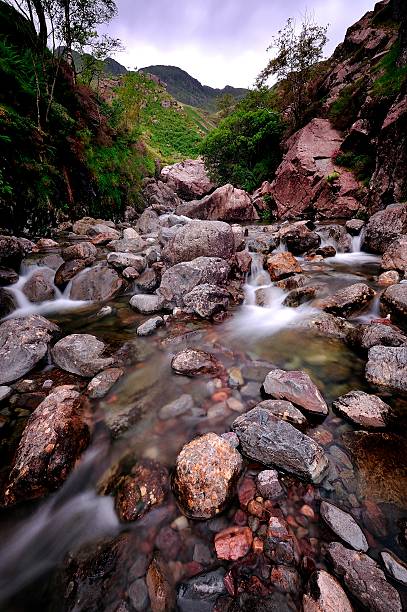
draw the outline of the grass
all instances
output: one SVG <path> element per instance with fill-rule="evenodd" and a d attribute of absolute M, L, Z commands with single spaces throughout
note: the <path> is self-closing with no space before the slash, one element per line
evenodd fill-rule
<path fill-rule="evenodd" d="M 407 78 L 407 66 L 398 66 L 397 62 L 399 58 L 401 51 L 399 42 L 396 42 L 375 68 L 375 72 L 379 72 L 380 74 L 373 83 L 372 92 L 373 96 L 378 98 L 389 97 L 395 97 L 400 91 Z"/>
<path fill-rule="evenodd" d="M 374 170 L 374 164 L 375 162 L 374 157 L 364 154 L 357 154 L 348 150 L 347 152 L 339 152 L 336 156 L 334 160 L 336 164 L 352 171 L 355 175 L 357 179 L 367 186 L 369 183 Z"/>

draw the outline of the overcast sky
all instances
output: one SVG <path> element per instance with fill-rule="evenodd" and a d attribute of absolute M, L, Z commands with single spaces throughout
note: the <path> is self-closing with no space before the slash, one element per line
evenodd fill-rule
<path fill-rule="evenodd" d="M 117 0 L 119 15 L 109 26 L 109 34 L 121 38 L 126 50 L 116 55 L 116 59 L 130 69 L 156 64 L 174 65 L 184 69 L 203 83 L 216 87 L 222 87 L 227 84 L 244 87 L 252 86 L 256 76 L 267 63 L 268 56 L 266 50 L 273 36 L 290 16 L 299 20 L 306 11 L 313 14 L 316 21 L 321 25 L 330 24 L 328 32 L 329 42 L 326 48 L 326 57 L 330 54 L 338 43 L 342 41 L 347 28 L 374 6 L 375 0 Z"/>

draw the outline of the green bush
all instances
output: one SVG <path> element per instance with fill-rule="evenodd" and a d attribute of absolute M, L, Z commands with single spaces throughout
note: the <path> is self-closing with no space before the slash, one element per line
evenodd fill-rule
<path fill-rule="evenodd" d="M 375 162 L 375 158 L 370 155 L 357 154 L 351 151 L 343 152 L 340 151 L 335 157 L 335 163 L 338 165 L 353 171 L 357 179 L 367 185 L 368 185 L 374 170 Z"/>
<path fill-rule="evenodd" d="M 383 58 L 376 67 L 376 71 L 380 72 L 380 76 L 373 82 L 372 92 L 375 97 L 395 97 L 400 91 L 407 78 L 407 66 L 398 66 L 397 62 L 400 56 L 401 51 L 399 42 L 396 42 L 387 54 Z"/>

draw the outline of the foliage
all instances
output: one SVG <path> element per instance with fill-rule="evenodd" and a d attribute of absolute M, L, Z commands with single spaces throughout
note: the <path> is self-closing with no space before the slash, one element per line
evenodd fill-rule
<path fill-rule="evenodd" d="M 398 61 L 401 53 L 400 43 L 397 41 L 379 63 L 376 70 L 380 72 L 380 76 L 377 77 L 373 84 L 372 92 L 375 97 L 394 97 L 399 94 L 403 85 L 407 79 L 407 65 L 398 65 Z"/>
<path fill-rule="evenodd" d="M 271 59 L 259 75 L 256 82 L 258 86 L 263 86 L 271 76 L 286 81 L 287 100 L 295 128 L 300 126 L 306 109 L 309 102 L 308 85 L 314 73 L 316 64 L 322 59 L 323 49 L 327 42 L 327 27 L 317 25 L 306 15 L 301 25 L 299 33 L 297 33 L 296 23 L 292 18 L 288 19 L 286 24 L 272 40 L 271 44 L 267 50 L 276 49 L 275 57 Z"/>
<path fill-rule="evenodd" d="M 328 184 L 332 185 L 338 180 L 340 176 L 338 172 L 334 171 L 326 177 L 326 182 L 327 180 Z"/>
<path fill-rule="evenodd" d="M 345 152 L 339 151 L 335 156 L 334 160 L 337 165 L 341 166 L 353 171 L 357 179 L 367 185 L 369 182 L 374 170 L 375 163 L 375 159 L 373 155 L 359 154 L 349 151 Z"/>
<path fill-rule="evenodd" d="M 349 128 L 353 124 L 356 119 L 360 109 L 360 99 L 358 94 L 363 86 L 363 79 L 358 79 L 353 83 L 344 87 L 340 92 L 338 97 L 331 106 L 329 112 L 329 116 L 335 128 L 342 130 Z"/>
<path fill-rule="evenodd" d="M 216 99 L 216 105 L 217 111 L 219 115 L 222 119 L 230 115 L 232 111 L 236 104 L 235 98 L 229 93 L 226 93 Z"/>
<path fill-rule="evenodd" d="M 283 130 L 283 125 L 280 115 L 274 111 L 263 109 L 248 111 L 239 109 L 220 123 L 218 128 L 209 134 L 203 143 L 201 150 L 203 156 L 211 178 L 217 183 L 231 183 L 236 186 L 250 191 L 254 189 L 263 181 L 271 178 L 281 158 L 280 143 Z"/>

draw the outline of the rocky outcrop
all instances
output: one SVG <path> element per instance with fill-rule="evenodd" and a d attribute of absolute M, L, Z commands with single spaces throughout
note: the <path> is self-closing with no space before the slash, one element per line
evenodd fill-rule
<path fill-rule="evenodd" d="M 181 227 L 174 236 L 167 244 L 162 252 L 162 258 L 171 265 L 195 259 L 202 256 L 207 257 L 217 257 L 228 260 L 235 251 L 234 234 L 229 224 L 219 221 L 193 221 Z"/>
<path fill-rule="evenodd" d="M 175 192 L 184 200 L 193 200 L 204 196 L 212 191 L 215 187 L 207 175 L 203 160 L 186 160 L 173 165 L 164 167 L 161 171 L 161 179 Z"/>
<path fill-rule="evenodd" d="M 179 215 L 184 215 L 190 218 L 208 220 L 235 221 L 252 221 L 260 219 L 254 207 L 250 196 L 243 190 L 235 188 L 230 183 L 217 189 L 209 195 L 199 200 L 184 203 L 177 207 L 176 212 Z"/>
<path fill-rule="evenodd" d="M 329 120 L 316 118 L 292 136 L 286 143 L 287 152 L 277 170 L 275 179 L 272 184 L 272 196 L 278 218 L 287 219 L 306 217 L 326 219 L 339 218 L 352 218 L 360 207 L 358 193 L 359 185 L 352 173 L 335 165 L 332 158 L 334 154 L 339 148 L 343 140 L 343 136 L 331 126 Z"/>

